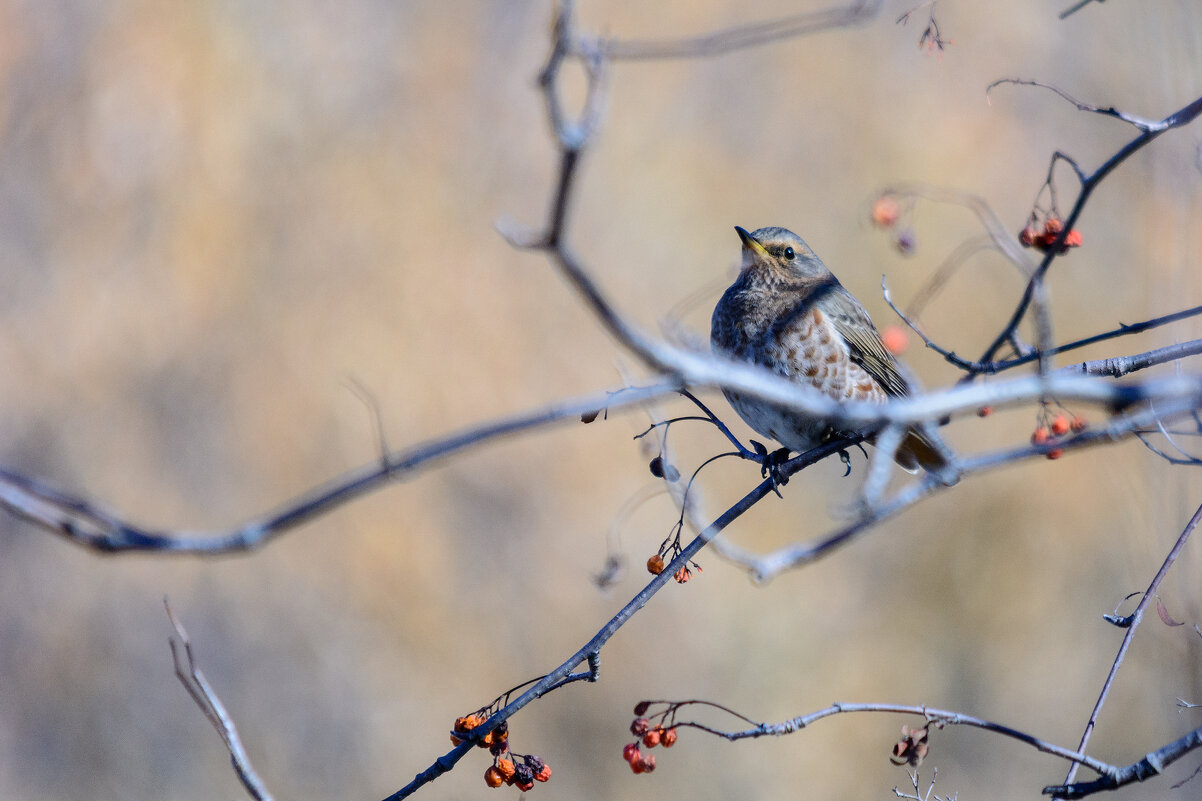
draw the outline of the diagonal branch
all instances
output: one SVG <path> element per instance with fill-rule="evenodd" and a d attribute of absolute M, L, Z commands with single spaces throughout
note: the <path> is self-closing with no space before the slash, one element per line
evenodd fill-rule
<path fill-rule="evenodd" d="M 1085 727 L 1078 750 L 1084 750 L 1088 744 L 1103 706 L 1141 621 L 1148 605 L 1155 596 L 1160 585 L 1175 562 L 1194 530 L 1202 520 L 1202 506 L 1200 506 L 1184 528 L 1150 583 L 1141 600 L 1132 614 L 1120 647 Z M 1062 798 L 1079 797 L 1087 793 L 1076 794 L 1067 787 L 1072 783 L 1076 773 L 1075 765 L 1068 773 L 1064 782 L 1065 787 L 1052 788 L 1055 795 Z M 1168 764 L 1162 760 L 1148 764 Z M 1196 742 L 1199 732 L 1194 731 L 1193 735 Z M 1114 789 L 1111 787 L 1100 787 L 1096 789 Z M 1177 753 L 1170 761 L 1182 755 Z M 1191 747 L 1197 747 L 1197 742 Z"/>

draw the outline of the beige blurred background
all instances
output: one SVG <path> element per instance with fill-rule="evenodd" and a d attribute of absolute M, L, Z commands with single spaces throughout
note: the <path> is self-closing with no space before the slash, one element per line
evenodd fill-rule
<path fill-rule="evenodd" d="M 365 386 L 379 404 L 390 445 L 401 446 L 559 398 L 612 387 L 632 364 L 541 257 L 512 251 L 492 227 L 501 214 L 532 224 L 544 214 L 555 161 L 534 79 L 547 48 L 549 2 L 127 2 L 0 2 L 0 408 L 0 462 L 95 499 L 148 527 L 225 529 L 375 457 L 373 423 L 348 382 Z M 162 598 L 169 595 L 264 779 L 280 799 L 376 799 L 393 792 L 445 751 L 451 721 L 515 684 L 557 666 L 645 583 L 641 568 L 676 516 L 665 498 L 643 506 L 621 526 L 619 549 L 630 568 L 607 593 L 590 583 L 607 556 L 606 534 L 625 502 L 653 481 L 632 438 L 647 416 L 630 412 L 591 426 L 570 425 L 490 446 L 346 506 L 252 554 L 220 558 L 100 557 L 11 518 L 0 520 L 0 797 L 8 799 L 206 799 L 244 797 L 218 739 L 172 676 Z M 514 748 L 543 755 L 556 773 L 539 798 L 887 798 L 909 779 L 887 759 L 902 718 L 838 718 L 782 740 L 730 744 L 687 731 L 652 776 L 634 777 L 619 758 L 634 701 L 646 697 L 708 698 L 772 721 L 841 701 L 924 703 L 979 714 L 1073 747 L 1122 636 L 1100 616 L 1147 582 L 1202 496 L 1202 472 L 1169 466 L 1134 443 L 976 476 L 820 563 L 761 587 L 707 553 L 697 581 L 668 587 L 604 650 L 602 682 L 558 691 L 512 720 Z M 944 2 L 935 10 L 951 46 L 940 61 L 916 47 L 926 16 L 894 25 L 908 4 L 890 2 L 869 25 L 705 60 L 617 65 L 611 72 L 604 127 L 583 166 L 570 236 L 619 308 L 650 328 L 690 294 L 709 288 L 684 319 L 700 330 L 739 256 L 732 225 L 794 227 L 882 322 L 881 274 L 904 301 L 977 224 L 963 208 L 918 206 L 916 255 L 904 260 L 866 221 L 867 202 L 882 186 L 913 180 L 982 194 L 1017 232 L 1057 147 L 1092 167 L 1135 134 L 1118 121 L 1080 113 L 1044 90 L 1001 87 L 986 104 L 984 86 L 1002 76 L 1047 79 L 1082 98 L 1157 119 L 1202 94 L 1202 9 L 1193 1 L 1094 4 L 1063 23 L 1050 2 Z M 1122 167 L 1096 195 L 1080 225 L 1086 245 L 1057 264 L 1051 280 L 1058 337 L 1074 338 L 1200 303 L 1202 125 L 1168 134 Z M 1126 763 L 1202 722 L 1173 699 L 1202 700 L 1202 639 L 1151 618 L 1141 630 L 1092 744 L 1097 757 Z M 967 730 L 936 733 L 937 792 L 969 799 L 1033 797 L 1065 767 L 1016 744 Z M 832 529 L 864 473 L 861 458 L 850 480 L 833 461 L 806 472 L 731 528 L 732 541 L 761 551 Z M 969 261 L 923 319 L 943 344 L 974 356 L 1008 315 L 1021 284 L 997 255 Z M 823 4 L 586 1 L 579 12 L 586 29 L 618 36 L 684 35 Z M 1033 410 L 957 422 L 947 437 L 968 451 L 1025 440 Z M 1165 583 L 1161 596 L 1178 620 L 1202 621 L 1196 541 Z M 500 798 L 480 780 L 488 760 L 478 753 L 422 793 L 430 798 Z M 722 463 L 704 474 L 706 506 L 716 512 L 759 480 L 753 465 Z M 1081 352 L 1081 358 L 1130 353 L 1202 335 L 1195 321 Z M 671 436 L 685 470 L 723 446 L 711 430 L 680 425 Z M 1196 755 L 1125 798 L 1197 798 L 1202 783 L 1168 789 L 1202 760 Z M 907 358 L 929 387 L 957 377 L 938 357 L 912 349 Z"/>

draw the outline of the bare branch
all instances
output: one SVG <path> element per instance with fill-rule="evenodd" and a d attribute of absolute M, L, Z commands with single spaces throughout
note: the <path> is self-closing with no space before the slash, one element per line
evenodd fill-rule
<path fill-rule="evenodd" d="M 336 480 L 305 493 L 276 512 L 225 532 L 154 531 L 134 526 L 92 502 L 78 498 L 10 470 L 0 468 L 0 507 L 80 545 L 108 554 L 136 551 L 208 555 L 252 550 L 334 508 L 370 492 L 385 483 L 405 477 L 450 456 L 503 437 L 575 418 L 601 408 L 618 409 L 678 392 L 678 382 L 664 381 L 641 388 L 628 388 L 546 406 L 527 413 L 506 417 L 390 454 Z"/>
<path fill-rule="evenodd" d="M 1156 594 L 1161 584 L 1194 530 L 1202 520 L 1202 506 L 1199 507 L 1182 531 L 1146 590 L 1132 615 L 1120 647 L 1085 727 L 1078 750 L 1084 751 L 1090 739 L 1100 713 L 1148 605 Z M 1099 786 L 1086 792 L 1079 788 L 1075 790 L 1069 788 L 1076 774 L 1076 767 L 1070 768 L 1062 787 L 1045 788 L 1045 794 L 1053 794 L 1061 798 L 1076 798 L 1103 789 L 1111 789 L 1133 781 L 1140 781 L 1152 774 L 1142 774 L 1143 768 L 1136 767 L 1145 763 L 1157 773 L 1164 766 L 1198 745 L 1201 729 L 1165 748 L 1170 750 L 1174 745 L 1189 746 L 1178 753 L 1174 750 L 1164 753 L 1165 749 L 1148 755 L 1145 759 L 1126 769 L 1131 773 L 1125 781 L 1108 786 Z M 1182 742 L 1192 736 L 1191 744 Z"/>
<path fill-rule="evenodd" d="M 1038 87 L 1047 89 L 1055 93 L 1074 106 L 1079 110 L 1113 117 L 1128 123 L 1145 132 L 1164 130 L 1167 126 L 1166 120 L 1154 121 L 1145 119 L 1120 111 L 1113 107 L 1104 108 L 1080 101 L 1054 85 L 1031 79 L 1004 78 L 993 82 L 986 89 L 987 99 L 995 87 L 1005 84 L 1009 84 Z"/>
<path fill-rule="evenodd" d="M 257 801 L 274 801 L 272 797 L 253 768 L 239 737 L 236 727 L 222 703 L 207 681 L 196 660 L 192 644 L 183 626 L 165 598 L 164 607 L 175 632 L 175 636 L 169 639 L 176 674 L 181 683 L 213 727 L 221 737 L 229 753 L 233 767 L 241 783 Z"/>
<path fill-rule="evenodd" d="M 597 40 L 597 48 L 605 57 L 615 60 L 681 59 L 717 56 L 739 50 L 800 37 L 827 30 L 850 27 L 869 21 L 877 15 L 883 4 L 882 0 L 858 0 L 851 3 L 816 12 L 805 12 L 776 19 L 735 26 L 693 37 L 662 39 L 634 39 L 604 38 Z"/>

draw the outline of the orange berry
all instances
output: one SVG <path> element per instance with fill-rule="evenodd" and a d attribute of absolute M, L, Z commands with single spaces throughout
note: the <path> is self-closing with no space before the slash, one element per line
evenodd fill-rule
<path fill-rule="evenodd" d="M 665 748 L 672 747 L 675 743 L 677 739 L 677 732 L 675 726 L 664 731 L 661 740 L 662 744 Z"/>
<path fill-rule="evenodd" d="M 1058 459 L 1062 456 L 1064 452 L 1062 448 L 1057 448 L 1049 451 L 1046 455 L 1049 460 L 1053 460 Z"/>
<path fill-rule="evenodd" d="M 502 775 L 504 779 L 508 780 L 512 776 L 514 775 L 516 769 L 512 760 L 503 758 L 496 761 L 496 766 Z"/>
<path fill-rule="evenodd" d="M 549 765 L 544 764 L 542 768 L 534 775 L 535 781 L 544 782 L 548 781 L 552 774 L 552 770 Z"/>
<path fill-rule="evenodd" d="M 1079 230 L 1073 228 L 1067 235 L 1063 244 L 1067 247 L 1078 247 L 1082 245 L 1082 236 Z"/>
<path fill-rule="evenodd" d="M 980 407 L 977 411 L 977 415 L 982 418 L 987 417 L 991 415 L 993 411 L 993 407 L 988 405 Z"/>
<path fill-rule="evenodd" d="M 649 748 L 657 746 L 660 742 L 661 737 L 659 729 L 653 729 L 644 733 L 642 740 L 643 744 Z"/>
<path fill-rule="evenodd" d="M 1047 428 L 1041 425 L 1040 427 L 1036 428 L 1031 437 L 1032 444 L 1039 445 L 1045 444 L 1049 438 L 1049 432 Z"/>
<path fill-rule="evenodd" d="M 1064 415 L 1060 413 L 1053 421 L 1051 427 L 1052 433 L 1056 436 L 1062 436 L 1069 431 L 1070 425 L 1068 418 Z"/>
<path fill-rule="evenodd" d="M 657 575 L 663 571 L 665 565 L 663 557 L 656 553 L 647 560 L 647 568 L 648 572 L 654 575 Z"/>
<path fill-rule="evenodd" d="M 1038 237 L 1038 233 L 1034 227 L 1028 224 L 1019 234 L 1019 242 L 1025 247 L 1031 247 L 1036 241 Z"/>
<path fill-rule="evenodd" d="M 498 787 L 505 782 L 505 778 L 500 769 L 495 765 L 489 767 L 486 771 L 484 776 L 487 786 L 494 788 Z"/>
<path fill-rule="evenodd" d="M 687 566 L 678 569 L 674 575 L 674 580 L 681 584 L 686 583 L 691 579 L 691 572 Z"/>
<path fill-rule="evenodd" d="M 893 226 L 900 216 L 900 208 L 895 198 L 887 194 L 876 199 L 872 205 L 871 214 L 872 223 L 878 227 L 885 228 Z"/>
<path fill-rule="evenodd" d="M 881 330 L 881 338 L 884 346 L 892 355 L 899 355 L 905 351 L 908 346 L 908 334 L 901 326 L 895 325 L 886 325 Z"/>
<path fill-rule="evenodd" d="M 1053 238 L 1063 230 L 1063 223 L 1058 217 L 1050 217 L 1045 221 L 1044 230 L 1044 236 L 1050 235 Z"/>
<path fill-rule="evenodd" d="M 625 761 L 630 762 L 640 756 L 640 751 L 637 742 L 631 742 L 624 746 L 622 754 Z"/>
<path fill-rule="evenodd" d="M 1079 416 L 1074 416 L 1070 424 L 1070 428 L 1075 433 L 1079 433 L 1085 430 L 1088 424 L 1086 420 Z"/>

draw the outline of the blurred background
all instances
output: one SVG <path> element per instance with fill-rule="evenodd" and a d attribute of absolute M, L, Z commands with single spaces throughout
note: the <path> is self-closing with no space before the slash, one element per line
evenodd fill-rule
<path fill-rule="evenodd" d="M 557 162 L 534 81 L 548 47 L 549 1 L 29 2 L 0 1 L 0 308 L 0 463 L 90 498 L 147 527 L 220 530 L 236 525 L 375 457 L 379 446 L 356 382 L 377 402 L 393 448 L 562 398 L 613 387 L 638 366 L 598 326 L 543 257 L 512 251 L 493 229 L 498 217 L 541 221 Z M 631 411 L 588 426 L 569 424 L 481 449 L 343 507 L 251 554 L 214 558 L 96 555 L 8 516 L 0 520 L 0 798 L 201 799 L 244 797 L 221 743 L 173 677 L 162 598 L 169 596 L 263 778 L 280 799 L 381 799 L 446 752 L 451 721 L 567 658 L 646 582 L 643 568 L 677 514 L 662 495 L 622 518 L 622 505 L 654 482 L 633 439 L 648 415 Z M 848 700 L 959 708 L 1074 747 L 1123 633 L 1101 621 L 1126 594 L 1145 587 L 1202 496 L 1202 476 L 1129 443 L 975 476 L 819 563 L 761 586 L 707 552 L 696 580 L 664 589 L 605 649 L 601 683 L 569 687 L 531 706 L 511 722 L 514 749 L 543 755 L 556 774 L 535 792 L 546 798 L 889 798 L 910 779 L 887 760 L 903 718 L 840 717 L 784 739 L 730 744 L 686 730 L 652 776 L 634 777 L 619 756 L 637 699 L 706 698 L 771 721 Z M 702 60 L 615 64 L 603 126 L 583 165 L 569 235 L 619 309 L 650 330 L 672 313 L 700 332 L 740 256 L 732 226 L 784 225 L 800 232 L 881 323 L 892 318 L 878 290 L 882 273 L 903 302 L 978 225 L 964 208 L 919 203 L 913 214 L 917 251 L 906 259 L 866 218 L 879 189 L 911 180 L 980 194 L 1017 233 L 1059 148 L 1090 169 L 1136 134 L 1120 121 L 1079 112 L 1044 89 L 985 86 L 999 77 L 1041 78 L 1087 101 L 1158 119 L 1202 95 L 1202 9 L 1193 1 L 1094 4 L 1060 22 L 1061 4 L 1030 0 L 988 4 L 946 1 L 934 8 L 949 46 L 940 59 L 917 46 L 928 11 L 895 25 L 910 3 L 890 2 L 866 25 Z M 1064 341 L 1199 304 L 1202 243 L 1201 125 L 1167 134 L 1123 166 L 1096 194 L 1080 223 L 1085 245 L 1057 263 L 1050 278 L 1057 337 Z M 1169 612 L 1192 625 L 1170 630 L 1152 616 L 1140 631 L 1090 748 L 1096 757 L 1126 764 L 1202 722 L 1174 700 L 1202 701 L 1200 543 L 1193 542 L 1161 590 Z M 1064 764 L 975 730 L 936 731 L 922 782 L 938 766 L 937 792 L 967 799 L 1029 797 L 1064 777 Z M 841 521 L 864 473 L 860 456 L 850 479 L 834 459 L 807 471 L 728 530 L 733 543 L 761 551 L 824 534 Z M 1012 266 L 989 253 L 967 262 L 922 319 L 941 344 L 975 357 L 1008 316 L 1022 287 Z M 818 7 L 823 3 L 584 1 L 578 11 L 583 30 L 621 37 L 679 36 Z M 956 422 L 946 436 L 968 452 L 1026 441 L 1036 417 L 1028 408 Z M 760 480 L 752 464 L 718 463 L 701 480 L 707 509 L 716 513 Z M 434 798 L 488 798 L 481 752 L 422 792 Z M 1132 353 L 1202 335 L 1189 321 L 1080 352 L 1073 359 Z M 688 471 L 724 445 L 708 427 L 673 428 L 678 467 Z M 1202 760 L 1194 755 L 1126 798 L 1196 798 L 1202 783 L 1169 790 Z M 958 378 L 937 356 L 912 346 L 906 358 L 928 387 Z M 612 545 L 628 568 L 607 591 L 593 585 Z M 1059 182 L 1066 212 L 1075 186 L 1066 173 Z M 713 406 L 746 436 L 722 399 Z"/>

